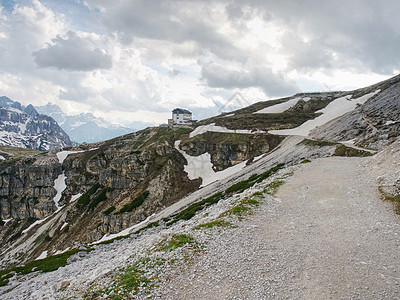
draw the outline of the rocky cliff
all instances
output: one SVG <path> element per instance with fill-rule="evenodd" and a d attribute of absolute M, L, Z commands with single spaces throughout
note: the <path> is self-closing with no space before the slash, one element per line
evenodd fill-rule
<path fill-rule="evenodd" d="M 106 234 L 116 233 L 142 221 L 174 203 L 186 195 L 198 189 L 202 182 L 201 178 L 189 180 L 184 169 L 185 159 L 174 146 L 177 139 L 184 140 L 180 148 L 194 156 L 207 152 L 211 153 L 215 171 L 223 170 L 242 161 L 246 161 L 270 151 L 277 146 L 282 138 L 265 134 L 252 135 L 236 134 L 228 136 L 210 133 L 189 140 L 188 133 L 193 129 L 189 128 L 168 129 L 164 128 L 150 128 L 145 130 L 127 135 L 105 142 L 70 148 L 66 151 L 43 153 L 12 160 L 8 159 L 0 162 L 0 212 L 2 220 L 7 220 L 7 224 L 0 228 L 2 262 L 6 265 L 35 258 L 45 249 L 51 253 L 70 247 L 77 247 L 100 239 Z M 23 249 L 19 249 L 18 245 L 25 245 Z M 10 248 L 19 250 L 10 252 Z"/>

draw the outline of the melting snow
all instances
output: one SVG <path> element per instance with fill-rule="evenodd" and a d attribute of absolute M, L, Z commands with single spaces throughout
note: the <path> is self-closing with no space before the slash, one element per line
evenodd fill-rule
<path fill-rule="evenodd" d="M 86 152 L 82 150 L 80 151 L 61 151 L 56 154 L 59 161 L 59 163 L 61 163 L 62 164 L 67 157 L 68 155 L 82 152 Z"/>
<path fill-rule="evenodd" d="M 5 223 L 3 224 L 7 224 L 10 220 L 11 222 L 12 218 L 8 218 L 10 219 L 5 219 L 1 221 Z"/>
<path fill-rule="evenodd" d="M 301 99 L 300 97 L 296 97 L 296 98 L 289 100 L 285 102 L 281 103 L 268 107 L 265 108 L 255 112 L 252 114 L 258 114 L 277 113 L 281 113 L 292 107 L 297 104 L 297 102 Z M 302 100 L 307 101 L 311 98 L 305 98 Z"/>
<path fill-rule="evenodd" d="M 199 126 L 190 133 L 189 137 L 191 138 L 204 133 L 209 132 L 231 133 L 253 134 L 256 133 L 266 133 L 263 131 L 257 131 L 243 130 L 237 129 L 239 130 L 234 130 L 228 129 L 225 127 L 215 125 L 215 123 L 211 123 L 211 124 Z"/>
<path fill-rule="evenodd" d="M 323 125 L 332 120 L 343 115 L 348 112 L 354 110 L 358 104 L 363 104 L 369 99 L 373 96 L 380 92 L 378 89 L 377 91 L 367 94 L 361 97 L 355 99 L 351 99 L 351 95 L 344 96 L 336 99 L 330 103 L 323 109 L 316 112 L 323 114 L 312 120 L 307 121 L 298 127 L 292 129 L 282 130 L 272 130 L 268 132 L 272 134 L 287 135 L 291 135 L 308 136 L 311 130 L 312 130 L 319 126 Z"/>
<path fill-rule="evenodd" d="M 77 193 L 79 194 L 73 195 L 71 197 L 70 202 L 73 202 L 80 198 L 82 195 L 82 193 Z"/>
<path fill-rule="evenodd" d="M 51 215 L 50 215 L 43 219 L 39 220 L 36 221 L 27 228 L 22 231 L 22 234 L 26 233 L 31 229 L 37 225 L 42 223 L 44 222 L 54 214 L 59 211 L 57 210 L 56 212 Z"/>
<path fill-rule="evenodd" d="M 201 188 L 215 181 L 223 179 L 243 169 L 246 165 L 246 161 L 245 161 L 234 166 L 228 168 L 222 171 L 216 172 L 213 169 L 213 165 L 211 161 L 211 157 L 209 153 L 205 153 L 201 155 L 197 156 L 191 156 L 187 154 L 179 148 L 180 140 L 175 142 L 175 148 L 184 156 L 187 161 L 187 165 L 184 166 L 184 171 L 188 174 L 188 178 L 192 180 L 198 178 L 202 178 L 202 183 Z"/>
<path fill-rule="evenodd" d="M 56 189 L 57 193 L 53 200 L 55 200 L 54 201 L 57 208 L 58 210 L 60 207 L 58 202 L 59 202 L 62 196 L 62 192 L 67 188 L 67 186 L 65 182 L 66 177 L 64 171 L 63 173 L 58 176 L 58 177 L 54 182 L 54 189 Z"/>
<path fill-rule="evenodd" d="M 68 224 L 69 223 L 65 222 L 64 223 L 60 229 L 61 232 Z"/>
<path fill-rule="evenodd" d="M 46 258 L 48 254 L 48 251 L 46 250 L 42 252 L 40 256 L 35 259 L 38 260 Z"/>

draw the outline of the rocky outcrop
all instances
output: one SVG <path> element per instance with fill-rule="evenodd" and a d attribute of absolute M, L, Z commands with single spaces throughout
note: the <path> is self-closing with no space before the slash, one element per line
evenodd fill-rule
<path fill-rule="evenodd" d="M 378 90 L 381 91 L 370 99 L 363 105 L 348 113 L 312 131 L 311 134 L 314 138 L 335 141 L 355 140 L 355 145 L 371 149 L 378 150 L 382 149 L 387 145 L 394 141 L 400 134 L 400 77 L 398 76 L 390 80 L 367 88 L 358 90 L 353 92 L 353 98 Z"/>
<path fill-rule="evenodd" d="M 249 160 L 266 153 L 272 150 L 279 145 L 283 138 L 278 136 L 266 134 L 240 134 L 234 133 L 230 134 L 211 132 L 207 132 L 193 138 L 182 141 L 180 145 L 181 149 L 191 156 L 198 156 L 207 152 L 211 155 L 211 159 L 215 171 L 220 171 L 244 161 Z"/>

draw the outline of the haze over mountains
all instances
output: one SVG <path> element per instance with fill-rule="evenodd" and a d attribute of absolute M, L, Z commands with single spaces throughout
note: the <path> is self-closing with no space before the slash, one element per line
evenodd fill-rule
<path fill-rule="evenodd" d="M 72 141 L 79 143 L 89 143 L 103 141 L 135 131 L 134 129 L 129 128 L 113 124 L 101 118 L 97 117 L 90 113 L 82 113 L 78 115 L 66 115 L 59 106 L 54 104 L 49 103 L 43 106 L 39 106 L 35 107 L 39 113 L 50 116 L 57 121 L 57 122 L 65 131 L 70 137 Z M 142 130 L 145 126 L 138 128 Z"/>

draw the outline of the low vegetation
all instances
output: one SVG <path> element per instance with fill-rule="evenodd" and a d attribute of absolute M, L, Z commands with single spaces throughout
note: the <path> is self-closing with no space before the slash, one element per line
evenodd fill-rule
<path fill-rule="evenodd" d="M 192 244 L 196 243 L 194 238 L 192 236 L 185 234 L 174 234 L 168 239 L 166 239 L 159 244 L 157 250 L 166 252 L 168 251 L 172 251 L 176 249 L 188 244 Z"/>
<path fill-rule="evenodd" d="M 225 220 L 221 219 L 217 219 L 217 220 L 212 221 L 195 226 L 194 229 L 207 229 L 217 227 L 229 227 L 233 226 L 233 224 Z"/>
<path fill-rule="evenodd" d="M 117 214 L 125 213 L 126 212 L 130 212 L 134 209 L 138 207 L 143 204 L 143 203 L 147 198 L 149 195 L 149 191 L 145 191 L 129 203 L 127 204 L 116 213 Z"/>
<path fill-rule="evenodd" d="M 394 195 L 385 190 L 385 188 L 381 186 L 379 186 L 378 189 L 382 197 L 385 201 L 389 201 L 393 203 L 393 207 L 396 214 L 400 214 L 400 194 Z"/>
<path fill-rule="evenodd" d="M 97 183 L 94 185 L 77 200 L 77 206 L 79 207 L 83 207 L 88 206 L 91 200 L 91 196 L 96 193 L 96 191 L 100 188 L 100 184 L 98 183 Z"/>
<path fill-rule="evenodd" d="M 50 256 L 46 258 L 29 262 L 22 266 L 15 267 L 5 270 L 0 271 L 0 286 L 6 285 L 9 278 L 15 275 L 22 275 L 37 271 L 42 272 L 50 272 L 56 270 L 61 267 L 66 266 L 68 258 L 77 253 L 82 252 L 89 252 L 93 250 L 92 247 L 84 250 L 79 249 L 75 249 L 56 255 Z"/>
<path fill-rule="evenodd" d="M 179 221 L 180 220 L 188 220 L 192 218 L 196 213 L 197 212 L 207 207 L 216 203 L 223 198 L 223 194 L 224 193 L 220 192 L 198 202 L 192 204 L 188 207 L 180 212 L 176 214 L 171 216 L 170 218 L 164 219 L 165 220 L 167 225 L 171 225 Z"/>
<path fill-rule="evenodd" d="M 366 157 L 374 155 L 370 152 L 363 150 L 356 149 L 349 147 L 346 146 L 342 144 L 338 144 L 340 145 L 337 145 L 334 153 L 333 156 L 353 157 Z"/>

